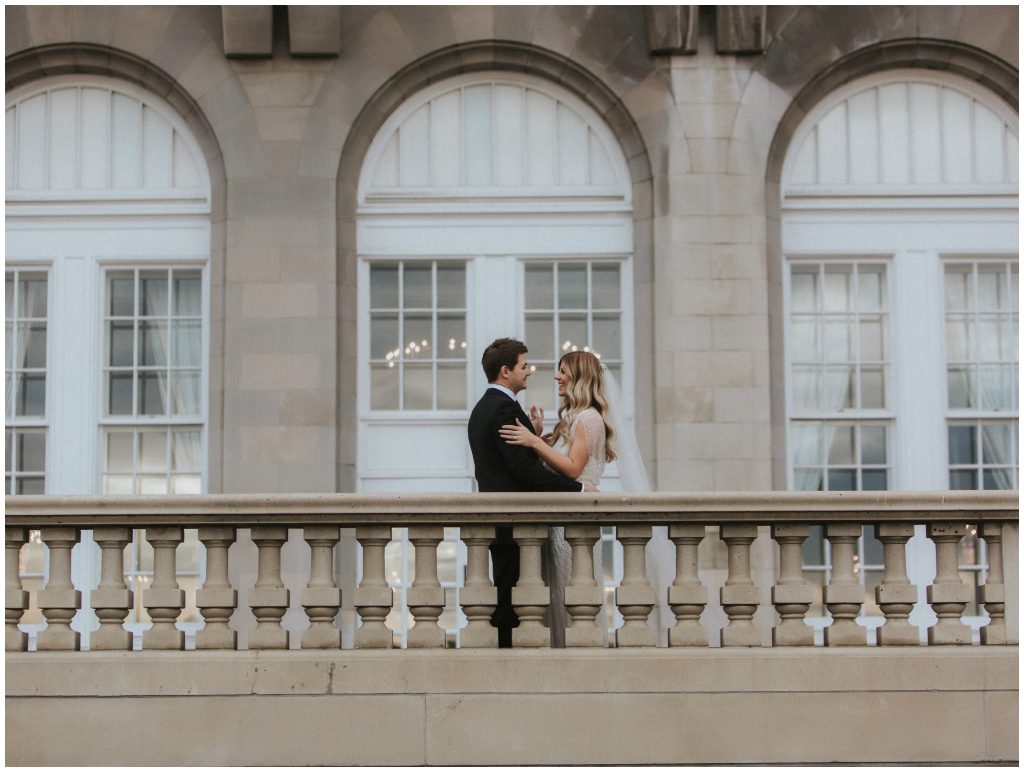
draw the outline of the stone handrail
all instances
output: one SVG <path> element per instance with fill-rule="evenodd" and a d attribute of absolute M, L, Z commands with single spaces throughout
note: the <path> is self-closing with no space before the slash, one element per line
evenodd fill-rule
<path fill-rule="evenodd" d="M 437 574 L 437 551 L 446 527 L 458 527 L 469 556 L 459 602 L 469 624 L 461 632 L 461 648 L 495 648 L 498 636 L 489 621 L 498 601 L 488 573 L 488 550 L 497 525 L 511 526 L 520 552 L 520 574 L 511 599 L 520 623 L 512 633 L 515 647 L 548 647 L 550 635 L 543 622 L 551 596 L 542 576 L 541 553 L 548 526 L 563 526 L 572 551 L 572 579 L 565 589 L 567 647 L 601 646 L 607 633 L 598 622 L 605 597 L 594 576 L 593 547 L 601 537 L 600 526 L 615 526 L 623 551 L 623 578 L 614 598 L 625 624 L 613 636 L 618 647 L 656 646 L 658 634 L 647 622 L 660 597 L 676 617 L 666 636 L 668 646 L 709 646 L 708 633 L 699 620 L 708 603 L 708 589 L 698 571 L 698 548 L 711 528 L 726 545 L 729 572 L 717 598 L 728 620 L 720 635 L 722 646 L 761 646 L 763 636 L 751 620 L 765 602 L 751 575 L 751 546 L 764 526 L 778 546 L 778 570 L 771 588 L 771 603 L 780 620 L 772 629 L 773 646 L 813 646 L 813 630 L 804 620 L 816 594 L 801 572 L 801 548 L 813 524 L 821 525 L 832 549 L 832 573 L 822 598 L 833 619 L 824 636 L 825 646 L 866 645 L 865 629 L 855 623 L 866 598 L 856 575 L 854 546 L 865 524 L 873 525 L 884 548 L 885 573 L 874 595 L 886 619 L 877 636 L 878 645 L 919 645 L 922 631 L 907 619 L 920 597 L 907 572 L 907 544 L 921 526 L 934 544 L 935 576 L 927 590 L 927 602 L 939 619 L 927 631 L 928 644 L 971 644 L 970 628 L 960 621 L 974 591 L 959 576 L 957 547 L 969 523 L 988 544 L 988 578 L 977 594 L 990 619 L 980 632 L 983 645 L 1017 642 L 1017 496 L 1006 492 L 877 493 L 544 494 L 244 495 L 113 497 L 18 496 L 6 498 L 6 649 L 23 652 L 28 644 L 17 624 L 31 604 L 18 575 L 18 553 L 34 529 L 49 549 L 48 581 L 34 597 L 48 625 L 37 635 L 37 650 L 77 650 L 80 638 L 70 625 L 82 602 L 72 580 L 72 550 L 88 529 L 101 551 L 101 575 L 88 600 L 101 624 L 91 637 L 90 649 L 132 649 L 132 635 L 123 627 L 135 600 L 123 577 L 123 555 L 134 528 L 144 528 L 154 554 L 153 581 L 143 592 L 143 604 L 154 624 L 142 634 L 144 649 L 185 649 L 184 634 L 175 624 L 185 606 L 185 594 L 176 581 L 175 554 L 186 529 L 195 528 L 206 549 L 205 583 L 195 594 L 206 625 L 196 633 L 196 649 L 235 649 L 238 637 L 228 623 L 237 608 L 237 589 L 228 578 L 228 550 L 246 527 L 258 551 L 258 576 L 247 596 L 257 627 L 247 635 L 249 649 L 288 649 L 290 635 L 281 624 L 291 599 L 282 579 L 281 552 L 290 528 L 301 528 L 310 548 L 309 581 L 300 599 L 311 625 L 301 632 L 301 648 L 338 649 L 342 640 L 334 621 L 343 605 L 333 558 L 343 528 L 351 528 L 363 552 L 363 576 L 351 599 L 362 621 L 355 635 L 355 648 L 391 648 L 394 637 L 385 622 L 395 600 L 385 573 L 385 551 L 394 527 L 408 528 L 417 566 L 406 600 L 414 621 L 406 643 L 413 648 L 445 647 L 445 631 L 437 623 L 446 602 Z M 675 548 L 675 577 L 654 588 L 646 571 L 645 550 L 654 526 L 663 526 Z"/>

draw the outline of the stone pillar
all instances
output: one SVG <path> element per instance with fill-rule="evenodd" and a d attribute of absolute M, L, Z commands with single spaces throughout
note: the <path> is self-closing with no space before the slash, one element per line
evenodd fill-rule
<path fill-rule="evenodd" d="M 342 592 L 338 587 L 333 574 L 333 551 L 340 538 L 340 529 L 336 526 L 305 526 L 304 537 L 311 549 L 310 579 L 300 601 L 310 620 L 311 626 L 301 633 L 301 647 L 305 649 L 341 649 L 341 630 L 333 624 L 341 606 Z"/>
<path fill-rule="evenodd" d="M 627 524 L 618 527 L 617 537 L 623 546 L 623 580 L 616 593 L 616 602 L 624 620 L 623 626 L 616 631 L 616 643 L 618 647 L 657 646 L 657 631 L 649 627 L 647 622 L 656 602 L 656 595 L 647 578 L 645 548 L 652 535 L 650 525 Z"/>
<path fill-rule="evenodd" d="M 813 588 L 804 580 L 802 568 L 802 544 L 810 533 L 810 526 L 801 524 L 783 524 L 771 526 L 772 538 L 778 543 L 780 552 L 780 567 L 779 578 L 772 590 L 772 602 L 781 618 L 780 623 L 772 629 L 772 641 L 774 646 L 814 646 L 814 629 L 804 623 L 805 616 L 814 598 Z"/>
<path fill-rule="evenodd" d="M 914 525 L 901 523 L 880 523 L 876 529 L 876 536 L 883 545 L 885 566 L 881 582 L 875 589 L 876 600 L 886 619 L 885 624 L 877 630 L 878 645 L 920 645 L 919 628 L 909 623 L 909 616 L 917 599 L 917 588 L 909 580 L 907 573 L 906 548 L 909 540 L 914 534 Z"/>
<path fill-rule="evenodd" d="M 722 629 L 721 646 L 761 646 L 761 632 L 754 626 L 752 619 L 759 605 L 759 592 L 751 577 L 750 560 L 750 546 L 757 536 L 757 527 L 753 525 L 721 525 L 720 538 L 727 544 L 728 560 L 728 572 L 726 581 L 720 592 L 720 600 L 723 610 L 729 618 L 729 624 Z"/>
<path fill-rule="evenodd" d="M 444 589 L 440 585 L 437 575 L 437 546 L 444 539 L 443 528 L 439 526 L 410 526 L 409 530 L 409 541 L 415 546 L 415 579 L 407 594 L 407 603 L 415 624 L 408 632 L 407 641 L 408 648 L 443 648 L 445 644 L 445 631 L 437 624 L 445 603 Z"/>
<path fill-rule="evenodd" d="M 708 631 L 700 625 L 699 619 L 707 603 L 707 590 L 700 581 L 698 570 L 698 548 L 706 533 L 706 527 L 702 524 L 680 524 L 669 526 L 669 537 L 676 547 L 676 573 L 673 585 L 669 588 L 668 599 L 677 621 L 676 625 L 668 630 L 670 646 L 708 646 Z"/>
<path fill-rule="evenodd" d="M 232 527 L 200 527 L 198 531 L 198 539 L 206 547 L 206 577 L 203 587 L 197 591 L 196 603 L 205 621 L 205 626 L 195 634 L 195 649 L 228 649 L 233 650 L 237 648 L 237 633 L 228 626 L 229 620 L 237 606 L 237 591 L 231 585 L 228 572 L 228 556 L 231 545 L 237 540 L 237 530 Z"/>
<path fill-rule="evenodd" d="M 565 538 L 572 548 L 572 574 L 569 586 L 565 587 L 565 600 L 569 621 L 565 635 L 565 647 L 603 647 L 604 632 L 597 619 L 603 604 L 603 590 L 595 581 L 593 553 L 594 546 L 601 538 L 600 526 L 581 525 L 565 527 Z"/>
<path fill-rule="evenodd" d="M 143 603 L 153 622 L 153 627 L 143 632 L 143 649 L 184 650 L 185 633 L 175 627 L 175 623 L 185 605 L 185 593 L 177 584 L 175 550 L 183 540 L 183 529 L 174 527 L 150 527 L 145 530 L 145 538 L 152 545 L 154 553 L 154 574 L 151 586 L 143 592 Z"/>
<path fill-rule="evenodd" d="M 81 603 L 80 592 L 74 589 L 71 576 L 71 551 L 80 538 L 80 530 L 72 527 L 49 527 L 40 529 L 41 539 L 49 549 L 49 576 L 46 587 L 38 593 L 38 604 L 47 622 L 47 627 L 37 634 L 37 651 L 54 650 L 60 651 L 76 650 L 80 648 L 79 634 L 72 629 L 70 624 Z"/>
<path fill-rule="evenodd" d="M 497 588 L 493 586 L 488 574 L 489 556 L 489 545 L 495 538 L 495 526 L 479 525 L 461 526 L 460 534 L 467 547 L 466 579 L 460 594 L 460 603 L 469 623 L 460 633 L 460 648 L 498 648 L 498 629 L 491 624 L 491 618 L 497 605 Z"/>
<path fill-rule="evenodd" d="M 387 544 L 391 541 L 392 531 L 390 527 L 358 527 L 356 531 L 356 538 L 363 550 L 363 577 L 354 594 L 354 605 L 363 622 L 355 634 L 355 647 L 361 649 L 393 648 L 393 632 L 386 627 L 385 621 L 392 608 L 393 592 L 387 581 L 385 573 L 385 551 Z"/>
<path fill-rule="evenodd" d="M 987 545 L 988 571 L 986 582 L 980 589 L 980 601 L 984 606 L 990 617 L 990 623 L 980 629 L 982 645 L 1000 645 L 1008 643 L 1005 616 L 1005 592 L 1003 568 L 1002 527 L 1000 523 L 984 523 L 978 528 Z"/>
<path fill-rule="evenodd" d="M 541 563 L 541 547 L 548 534 L 547 526 L 513 526 L 513 536 L 520 549 L 520 572 L 518 581 L 512 589 L 512 606 L 519 620 L 519 626 L 512 629 L 512 647 L 550 648 L 550 632 L 544 625 L 542 620 L 550 601 L 549 589 L 543 582 Z"/>
<path fill-rule="evenodd" d="M 866 630 L 855 623 L 864 601 L 864 589 L 854 572 L 854 546 L 862 532 L 862 525 L 854 523 L 833 523 L 825 525 L 825 534 L 831 546 L 831 579 L 824 591 L 825 604 L 833 617 L 833 624 L 824 630 L 825 644 L 829 646 L 866 646 Z"/>
<path fill-rule="evenodd" d="M 936 574 L 933 584 L 927 588 L 927 598 L 938 618 L 936 625 L 928 629 L 928 644 L 971 644 L 971 629 L 961 622 L 961 617 L 972 596 L 972 588 L 962 581 L 959 574 L 958 546 L 965 533 L 965 525 L 945 522 L 927 524 L 927 535 L 936 545 Z"/>
<path fill-rule="evenodd" d="M 287 527 L 257 526 L 251 529 L 251 538 L 258 548 L 258 575 L 254 588 L 249 595 L 249 603 L 257 620 L 257 628 L 249 633 L 248 642 L 249 649 L 287 649 L 289 645 L 288 633 L 281 625 L 281 621 L 288 609 L 290 593 L 284 586 L 281 574 L 281 549 L 288 537 Z"/>
<path fill-rule="evenodd" d="M 99 587 L 90 594 L 90 602 L 100 622 L 100 628 L 90 634 L 90 650 L 101 650 L 130 651 L 133 647 L 133 635 L 122 627 L 133 605 L 133 592 L 129 590 L 124 580 L 124 549 L 132 539 L 132 530 L 124 527 L 98 527 L 93 530 L 93 538 L 101 550 L 101 574 Z"/>
<path fill-rule="evenodd" d="M 19 630 L 17 626 L 24 613 L 29 607 L 29 594 L 22 586 L 19 574 L 19 559 L 21 547 L 28 541 L 28 530 L 23 528 L 5 527 L 6 555 L 6 579 L 5 608 L 6 612 L 5 651 L 27 651 L 28 636 Z"/>

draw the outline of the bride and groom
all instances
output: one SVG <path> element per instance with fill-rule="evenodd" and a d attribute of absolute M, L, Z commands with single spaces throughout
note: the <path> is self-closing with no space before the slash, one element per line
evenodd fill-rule
<path fill-rule="evenodd" d="M 595 354 L 579 351 L 567 353 L 559 361 L 556 377 L 561 402 L 558 421 L 550 434 L 542 435 L 543 411 L 531 406 L 528 416 L 515 397 L 525 389 L 532 371 L 527 360 L 528 349 L 523 342 L 509 338 L 497 339 L 484 350 L 482 365 L 489 385 L 470 415 L 468 434 L 480 492 L 596 492 L 607 462 L 617 459 L 622 488 L 628 492 L 646 492 L 651 490 L 632 431 L 622 420 L 621 402 L 617 384 Z M 498 606 L 492 621 L 499 631 L 499 647 L 511 647 L 511 631 L 517 621 L 511 607 L 511 588 L 518 577 L 518 550 L 512 538 L 512 527 L 498 527 L 491 548 L 495 584 L 498 589 Z M 563 646 L 565 613 L 562 591 L 569 578 L 571 551 L 558 527 L 550 530 L 544 554 L 545 577 L 552 589 L 552 604 L 549 616 L 553 646 Z"/>

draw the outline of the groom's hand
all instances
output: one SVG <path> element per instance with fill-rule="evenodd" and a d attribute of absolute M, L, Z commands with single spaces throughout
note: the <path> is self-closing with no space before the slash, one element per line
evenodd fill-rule
<path fill-rule="evenodd" d="M 599 492 L 598 487 L 585 483 L 582 492 L 589 493 L 595 492 Z"/>

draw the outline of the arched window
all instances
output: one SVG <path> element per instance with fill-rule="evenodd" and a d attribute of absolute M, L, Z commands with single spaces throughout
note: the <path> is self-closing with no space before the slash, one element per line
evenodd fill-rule
<path fill-rule="evenodd" d="M 468 412 L 486 385 L 478 360 L 484 347 L 496 337 L 524 337 L 535 369 L 524 400 L 543 405 L 549 418 L 555 417 L 557 389 L 552 378 L 559 355 L 573 348 L 595 350 L 621 378 L 627 398 L 632 397 L 632 185 L 625 159 L 611 131 L 589 106 L 551 82 L 521 74 L 483 72 L 437 83 L 412 97 L 386 120 L 367 152 L 358 187 L 357 236 L 360 311 L 359 486 L 361 490 L 472 490 L 473 472 L 464 430 Z"/>
<path fill-rule="evenodd" d="M 149 91 L 111 78 L 69 75 L 37 81 L 8 92 L 6 112 L 6 388 L 6 489 L 7 493 L 89 494 L 201 493 L 205 490 L 208 338 L 208 269 L 210 246 L 210 185 L 203 154 L 180 115 Z M 138 532 L 126 555 L 126 575 L 133 589 L 141 589 L 152 570 L 152 555 Z M 198 545 L 192 537 L 178 555 L 181 586 L 192 589 L 198 581 Z M 43 547 L 35 537 L 23 554 L 22 573 L 28 586 L 42 581 Z M 85 590 L 95 582 L 98 560 L 88 531 L 83 536 L 84 567 L 75 580 Z M 129 627 L 148 619 L 139 592 Z M 83 611 L 73 623 L 88 641 L 89 612 Z M 199 622 L 193 605 L 191 621 Z"/>
<path fill-rule="evenodd" d="M 952 75 L 911 70 L 880 73 L 848 84 L 812 109 L 796 132 L 783 169 L 782 194 L 789 468 L 790 487 L 799 490 L 910 490 L 1018 487 L 1017 431 L 1018 119 L 1008 106 L 976 84 Z M 868 586 L 877 581 L 882 551 L 868 529 L 859 554 L 860 573 Z M 817 533 L 805 546 L 807 568 L 828 572 L 827 546 Z M 964 557 L 966 571 L 984 563 L 976 554 Z"/>

